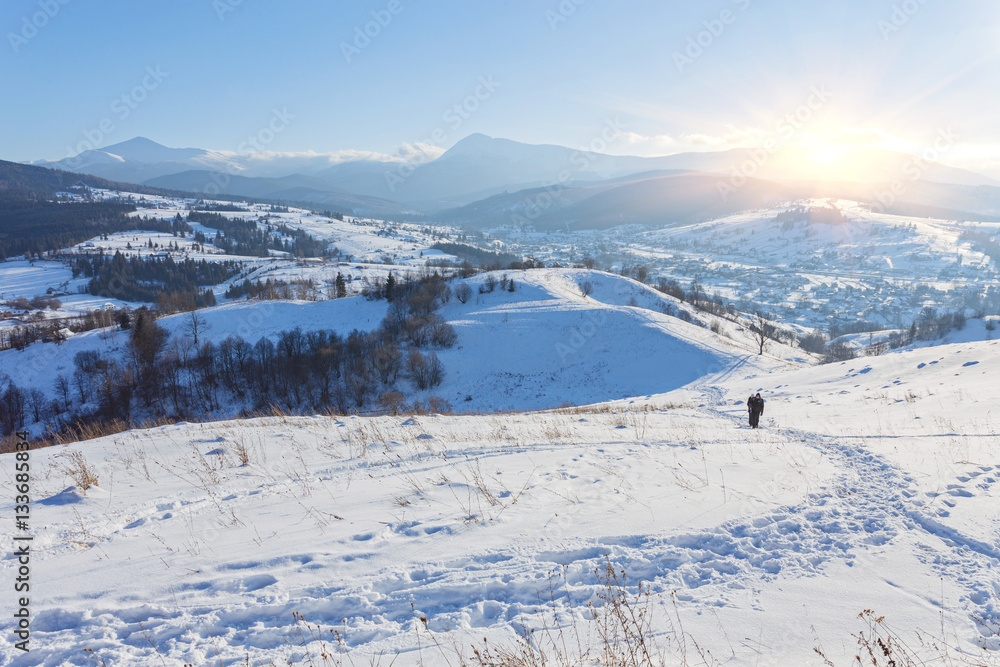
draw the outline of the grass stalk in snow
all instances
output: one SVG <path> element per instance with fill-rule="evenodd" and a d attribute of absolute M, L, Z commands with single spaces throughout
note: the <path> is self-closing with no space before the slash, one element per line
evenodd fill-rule
<path fill-rule="evenodd" d="M 64 471 L 74 482 L 76 487 L 82 491 L 85 492 L 94 486 L 98 486 L 99 476 L 97 469 L 90 464 L 84 456 L 82 452 L 74 449 L 67 452 L 61 456 L 66 458 L 67 462 L 64 466 Z"/>

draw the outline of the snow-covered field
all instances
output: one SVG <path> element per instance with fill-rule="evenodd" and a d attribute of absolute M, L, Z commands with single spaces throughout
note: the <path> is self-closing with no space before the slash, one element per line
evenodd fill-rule
<path fill-rule="evenodd" d="M 5 619 L 0 649 L 4 664 L 304 664 L 338 643 L 328 629 L 338 630 L 353 665 L 401 652 L 396 664 L 456 664 L 455 645 L 466 653 L 483 639 L 513 646 L 515 625 L 558 627 L 596 642 L 586 603 L 599 604 L 602 586 L 595 573 L 606 558 L 627 575 L 627 588 L 641 582 L 651 591 L 652 638 L 676 660 L 682 628 L 693 665 L 692 640 L 723 664 L 821 664 L 815 646 L 837 664 L 851 664 L 863 609 L 874 609 L 918 647 L 913 631 L 940 634 L 959 650 L 1000 649 L 998 464 L 999 343 L 981 342 L 938 347 L 819 367 L 765 372 L 735 355 L 709 376 L 667 393 L 562 411 L 484 415 L 353 418 L 302 417 L 170 426 L 33 452 L 32 653 L 21 656 L 11 646 L 11 621 Z M 743 403 L 749 392 L 761 390 L 768 401 L 761 430 L 746 428 Z M 72 452 L 79 452 L 99 477 L 99 487 L 74 488 Z M 13 512 L 9 456 L 5 456 L 4 515 Z M 316 639 L 292 614 L 323 627 Z M 8 557 L 2 565 L 9 578 L 17 561 Z"/>
<path fill-rule="evenodd" d="M 0 616 L 0 665 L 459 665 L 478 647 L 516 647 L 520 629 L 536 630 L 532 641 L 551 657 L 591 650 L 587 665 L 599 655 L 608 594 L 640 595 L 646 636 L 668 665 L 852 665 L 866 621 L 857 614 L 874 609 L 927 665 L 964 653 L 991 665 L 1000 658 L 1000 422 L 1000 345 L 981 319 L 937 345 L 820 366 L 800 350 L 775 343 L 760 357 L 746 332 L 628 278 L 580 269 L 507 271 L 517 290 L 480 293 L 487 275 L 468 278 L 473 295 L 466 304 L 453 299 L 437 311 L 457 330 L 458 344 L 438 352 L 447 373 L 442 385 L 406 398 L 444 397 L 458 414 L 329 417 L 320 415 L 177 424 L 31 452 L 31 653 L 16 650 L 13 615 Z M 786 267 L 810 306 L 834 303 L 827 289 L 854 289 L 854 298 L 873 302 L 871 275 L 914 276 L 933 264 L 942 289 L 977 283 L 966 269 L 981 271 L 981 286 L 994 284 L 994 268 L 964 247 L 960 267 L 952 256 L 962 225 L 888 219 L 838 203 L 854 219 L 844 229 L 790 230 L 817 248 L 838 246 L 858 259 L 855 273 Z M 322 287 L 342 271 L 356 294 L 365 281 L 420 269 L 435 237 L 418 227 L 363 220 L 342 222 L 297 209 L 278 214 L 258 207 L 234 216 L 265 215 L 323 238 L 342 251 L 336 261 L 246 258 L 251 278 L 312 278 Z M 200 340 L 218 342 L 235 333 L 252 342 L 288 329 L 373 330 L 387 313 L 387 303 L 357 297 L 325 301 L 228 302 L 201 312 Z M 688 230 L 646 232 L 648 258 L 664 252 L 691 258 L 708 252 L 751 280 L 755 261 L 781 240 L 768 210 Z M 128 333 L 108 329 L 0 353 L 0 376 L 51 393 L 57 374 L 70 375 L 78 351 L 124 354 Z M 59 291 L 66 314 L 89 304 L 63 263 L 0 263 L 0 292 L 5 300 Z M 15 535 L 15 457 L 0 454 L 0 505 L 7 540 Z M 768 402 L 760 430 L 747 428 L 745 398 L 759 390 Z M 148 197 L 142 214 L 173 217 L 191 202 Z M 103 244 L 136 247 L 157 234 L 138 232 L 115 235 Z M 183 345 L 189 313 L 158 320 Z M 12 583 L 20 564 L 10 551 L 0 562 L 3 580 Z M 622 588 L 606 583 L 606 564 L 625 579 Z M 880 264 L 876 236 L 895 254 Z M 84 490 L 87 468 L 98 483 Z"/>

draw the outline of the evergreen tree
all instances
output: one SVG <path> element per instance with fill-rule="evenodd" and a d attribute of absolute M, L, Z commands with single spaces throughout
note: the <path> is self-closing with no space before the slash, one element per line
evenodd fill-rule
<path fill-rule="evenodd" d="M 385 284 L 385 297 L 388 302 L 393 300 L 396 283 L 396 279 L 390 271 Z"/>

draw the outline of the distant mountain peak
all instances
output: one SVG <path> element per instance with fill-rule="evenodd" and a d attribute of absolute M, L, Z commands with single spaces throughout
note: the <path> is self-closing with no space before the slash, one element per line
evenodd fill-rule
<path fill-rule="evenodd" d="M 145 137 L 138 136 L 131 139 L 99 149 L 103 152 L 119 156 L 130 161 L 142 163 L 155 163 L 159 162 L 183 160 L 203 156 L 209 152 L 201 149 L 185 148 L 171 148 L 158 143 Z"/>
<path fill-rule="evenodd" d="M 466 144 L 478 143 L 494 141 L 494 137 L 492 137 L 483 133 L 473 133 L 468 135 L 455 144 L 455 146 Z"/>
<path fill-rule="evenodd" d="M 503 141 L 481 133 L 473 133 L 460 140 L 444 153 L 442 157 L 449 155 L 462 155 L 486 150 L 500 141 Z"/>
<path fill-rule="evenodd" d="M 168 147 L 145 137 L 137 136 L 133 138 L 104 148 L 103 150 L 110 152 L 115 152 L 111 149 L 118 148 L 152 148 L 169 149 Z"/>

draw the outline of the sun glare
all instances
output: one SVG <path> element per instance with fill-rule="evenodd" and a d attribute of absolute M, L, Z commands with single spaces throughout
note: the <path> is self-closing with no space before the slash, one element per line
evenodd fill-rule
<path fill-rule="evenodd" d="M 831 165 L 842 160 L 844 156 L 842 151 L 835 150 L 830 148 L 817 148 L 812 151 L 813 158 L 817 163 Z"/>

